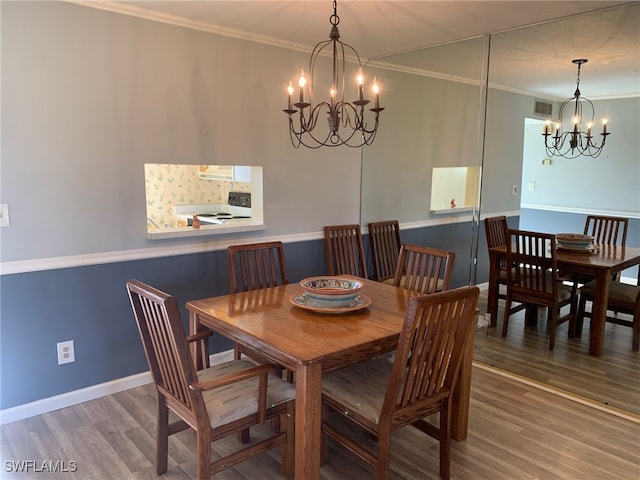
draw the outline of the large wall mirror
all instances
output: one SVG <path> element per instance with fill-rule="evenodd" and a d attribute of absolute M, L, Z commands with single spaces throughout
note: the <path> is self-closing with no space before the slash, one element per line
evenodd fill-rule
<path fill-rule="evenodd" d="M 576 73 L 571 64 L 573 58 L 589 57 L 592 64 L 606 62 L 608 76 L 617 77 L 637 70 L 640 51 L 622 52 L 603 59 L 603 51 L 619 36 L 637 35 L 639 4 L 629 5 L 485 37 L 374 60 L 372 64 L 385 63 L 396 67 L 391 73 L 385 71 L 385 96 L 390 107 L 385 112 L 383 129 L 373 146 L 363 149 L 361 222 L 364 227 L 371 221 L 396 219 L 410 232 L 412 228 L 456 221 L 469 213 L 452 211 L 445 217 L 429 209 L 433 167 L 481 167 L 481 184 L 479 214 L 519 213 L 523 196 L 522 188 L 537 179 L 523 179 L 523 160 L 528 155 L 525 143 L 525 125 L 528 118 L 543 120 L 543 116 L 534 114 L 535 101 L 541 99 L 552 103 L 555 113 L 561 100 L 572 95 L 575 88 Z M 583 95 L 589 97 L 589 84 L 594 85 L 592 97 L 598 97 L 596 105 L 606 109 L 618 134 L 609 138 L 607 148 L 612 148 L 598 160 L 556 161 L 549 167 L 539 161 L 539 151 L 533 153 L 540 168 L 556 168 L 549 179 L 558 182 L 549 187 L 556 192 L 570 192 L 562 202 L 580 202 L 590 208 L 613 208 L 613 199 L 595 199 L 593 193 L 580 193 L 580 182 L 585 179 L 586 169 L 598 171 L 590 178 L 612 174 L 607 169 L 606 157 L 629 157 L 631 171 L 616 174 L 623 185 L 625 204 L 637 203 L 638 174 L 637 133 L 626 132 L 625 114 L 638 116 L 637 96 L 631 103 L 633 112 L 615 112 L 620 92 L 603 92 L 597 88 L 598 78 L 584 74 L 583 79 Z M 567 63 L 567 74 L 562 87 L 565 94 L 527 90 L 525 78 L 545 76 L 545 65 L 555 64 Z M 602 402 L 603 385 L 591 384 L 581 377 L 577 365 L 564 365 L 562 355 L 550 355 L 545 351 L 540 354 L 568 371 L 577 372 L 580 391 L 572 392 Z M 507 350 L 496 349 L 492 357 L 484 357 L 482 361 L 515 374 L 544 382 L 525 366 L 511 360 Z M 616 396 L 630 396 L 621 383 L 620 390 L 609 393 L 608 404 L 640 415 L 640 405 L 618 404 Z M 470 272 L 475 268 L 472 258 L 456 258 L 456 263 L 465 263 Z M 469 232 L 470 252 L 478 241 L 476 232 Z M 636 62 L 633 69 L 624 64 L 625 58 Z M 477 229 L 480 214 L 469 222 Z M 394 91 L 393 85 L 403 85 L 402 91 Z M 533 60 L 527 64 L 521 62 L 524 57 Z"/>

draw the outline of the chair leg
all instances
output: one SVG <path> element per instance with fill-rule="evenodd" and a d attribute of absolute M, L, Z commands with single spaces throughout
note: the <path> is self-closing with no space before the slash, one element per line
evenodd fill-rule
<path fill-rule="evenodd" d="M 575 322 L 574 333 L 574 338 L 581 338 L 583 327 L 585 313 L 586 303 L 586 299 L 584 296 L 580 296 L 577 309 Z"/>
<path fill-rule="evenodd" d="M 237 441 L 244 444 L 250 443 L 250 431 L 248 428 L 241 431 L 236 434 L 237 437 Z"/>
<path fill-rule="evenodd" d="M 635 352 L 639 351 L 640 343 L 640 319 L 636 318 L 634 318 L 632 328 L 633 328 L 632 345 L 632 350 Z"/>
<path fill-rule="evenodd" d="M 389 429 L 386 429 L 378 432 L 377 453 L 377 480 L 386 480 L 388 479 L 390 464 L 390 451 L 391 433 Z"/>
<path fill-rule="evenodd" d="M 201 429 L 199 428 L 196 433 L 197 449 L 197 480 L 210 480 L 211 472 L 211 435 L 209 429 Z"/>
<path fill-rule="evenodd" d="M 507 334 L 508 324 L 510 313 L 511 305 L 511 301 L 508 297 L 506 300 L 504 313 L 503 317 L 502 336 L 502 337 L 506 337 Z"/>
<path fill-rule="evenodd" d="M 450 431 L 451 419 L 451 400 L 447 399 L 445 402 L 444 408 L 439 414 L 439 430 L 440 436 L 439 440 L 440 446 L 439 472 L 441 480 L 448 480 L 450 476 L 450 441 L 451 435 Z"/>
<path fill-rule="evenodd" d="M 157 410 L 156 446 L 156 472 L 158 476 L 166 473 L 168 461 L 168 422 L 169 416 L 165 398 L 158 393 Z"/>
<path fill-rule="evenodd" d="M 559 313 L 555 307 L 550 307 L 549 310 L 550 317 L 549 322 L 549 350 L 552 351 L 555 346 L 555 338 L 557 326 L 558 317 Z"/>
<path fill-rule="evenodd" d="M 295 402 L 289 402 L 285 413 L 281 415 L 281 424 L 283 429 L 286 433 L 286 442 L 282 447 L 282 457 L 281 461 L 282 467 L 282 473 L 289 478 L 292 478 L 295 472 L 295 428 L 294 424 L 295 414 Z"/>

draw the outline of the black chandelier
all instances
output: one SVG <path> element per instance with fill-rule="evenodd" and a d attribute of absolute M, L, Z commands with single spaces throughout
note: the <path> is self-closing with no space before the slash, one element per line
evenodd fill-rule
<path fill-rule="evenodd" d="M 374 76 L 372 90 L 375 97 L 375 107 L 368 109 L 373 112 L 371 125 L 365 121 L 365 108 L 371 101 L 364 97 L 364 70 L 358 54 L 354 48 L 340 40 L 338 26 L 340 19 L 337 14 L 337 1 L 333 1 L 334 14 L 329 17 L 332 26 L 328 40 L 319 42 L 313 49 L 309 64 L 310 81 L 308 83 L 303 70 L 298 82 L 299 88 L 298 102 L 292 103 L 294 88 L 290 81 L 288 88 L 288 107 L 283 111 L 288 115 L 290 138 L 295 149 L 301 145 L 314 149 L 323 146 L 333 147 L 343 145 L 355 148 L 371 144 L 375 138 L 379 122 L 379 114 L 384 108 L 379 106 L 379 87 Z M 314 86 L 317 86 L 316 63 L 321 56 L 324 48 L 330 46 L 332 50 L 332 75 L 329 90 L 329 99 L 314 104 Z M 356 77 L 357 99 L 350 103 L 344 100 L 346 87 L 345 74 L 347 63 L 344 49 L 349 49 L 357 59 L 358 69 Z M 326 108 L 328 122 L 326 127 L 318 126 L 318 116 Z"/>
<path fill-rule="evenodd" d="M 558 122 L 552 122 L 550 118 L 545 124 L 543 130 L 546 151 L 548 156 L 561 156 L 567 158 L 576 158 L 580 156 L 586 156 L 595 158 L 599 156 L 606 142 L 606 137 L 611 133 L 606 131 L 608 118 L 604 117 L 602 121 L 602 140 L 599 146 L 593 139 L 592 130 L 594 123 L 595 112 L 592 102 L 586 98 L 582 97 L 579 88 L 581 66 L 589 60 L 586 59 L 573 59 L 572 63 L 578 65 L 577 84 L 574 96 L 567 99 L 560 105 Z M 573 125 L 572 129 L 564 131 L 562 127 L 565 120 L 565 108 L 568 116 L 572 102 L 573 104 L 573 116 L 567 119 L 567 123 Z M 589 108 L 585 112 L 588 118 L 583 117 L 583 105 Z M 583 121 L 589 119 L 585 124 L 586 132 L 583 128 Z"/>

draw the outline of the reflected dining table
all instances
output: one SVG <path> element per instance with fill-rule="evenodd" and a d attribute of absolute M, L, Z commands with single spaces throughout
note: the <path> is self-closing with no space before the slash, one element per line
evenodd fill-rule
<path fill-rule="evenodd" d="M 589 355 L 601 356 L 603 352 L 605 325 L 610 283 L 613 274 L 640 264 L 640 248 L 636 247 L 609 245 L 600 244 L 594 253 L 578 252 L 560 249 L 556 250 L 556 257 L 558 269 L 564 272 L 589 275 L 596 278 L 596 287 L 590 324 L 589 345 Z M 489 284 L 487 313 L 490 314 L 492 327 L 496 325 L 497 321 L 500 262 L 506 258 L 506 246 L 489 248 Z"/>
<path fill-rule="evenodd" d="M 372 300 L 370 305 L 363 309 L 334 314 L 311 311 L 292 304 L 290 298 L 304 291 L 299 283 L 190 301 L 186 305 L 189 315 L 189 327 L 191 335 L 207 329 L 258 351 L 266 358 L 295 372 L 296 399 L 295 438 L 296 447 L 295 462 L 295 478 L 299 480 L 316 480 L 320 478 L 321 447 L 321 411 L 322 373 L 347 366 L 395 350 L 402 327 L 409 298 L 418 294 L 404 289 L 366 279 L 357 279 L 363 282 L 361 293 Z M 473 342 L 470 341 L 453 399 L 452 438 L 459 441 L 466 439 L 468 416 Z"/>

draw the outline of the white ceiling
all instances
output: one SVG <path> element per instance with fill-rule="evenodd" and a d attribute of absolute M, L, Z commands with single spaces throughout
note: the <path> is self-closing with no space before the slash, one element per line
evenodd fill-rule
<path fill-rule="evenodd" d="M 482 40 L 468 40 L 492 32 L 490 83 L 512 89 L 531 92 L 550 98 L 566 98 L 574 93 L 577 69 L 570 61 L 575 58 L 587 58 L 590 62 L 582 67 L 581 92 L 589 98 L 640 96 L 640 2 L 589 1 L 467 1 L 339 0 L 338 5 L 341 40 L 352 45 L 364 61 L 392 64 L 427 72 L 444 72 L 448 75 L 478 78 L 478 50 Z M 107 1 L 70 0 L 86 5 L 223 34 L 242 37 L 309 51 L 318 41 L 328 39 L 330 27 L 329 17 L 333 12 L 332 2 L 327 0 L 190 1 L 186 0 Z M 433 46 L 439 47 L 425 51 L 393 55 Z M 443 45 L 466 39 L 464 44 Z"/>

